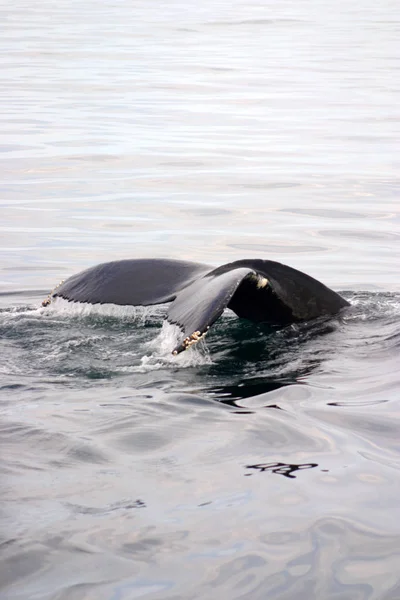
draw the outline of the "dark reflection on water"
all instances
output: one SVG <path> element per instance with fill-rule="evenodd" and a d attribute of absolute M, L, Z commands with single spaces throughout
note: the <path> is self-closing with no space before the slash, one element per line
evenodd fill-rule
<path fill-rule="evenodd" d="M 297 476 L 293 473 L 306 469 L 311 469 L 316 467 L 319 465 L 316 463 L 290 464 L 276 462 L 274 463 L 269 463 L 250 465 L 245 466 L 248 469 L 252 469 L 257 470 L 262 473 L 266 472 L 270 472 L 281 475 L 288 478 L 294 479 Z M 247 477 L 253 473 L 246 473 Z"/>

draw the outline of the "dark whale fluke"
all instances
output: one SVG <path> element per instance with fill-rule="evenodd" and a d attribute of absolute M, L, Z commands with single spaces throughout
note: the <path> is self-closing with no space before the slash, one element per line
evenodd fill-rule
<path fill-rule="evenodd" d="M 98 265 L 72 276 L 58 286 L 42 304 L 47 306 L 55 296 L 61 297 L 69 301 L 95 304 L 140 305 L 145 306 L 171 302 L 166 320 L 179 326 L 185 337 L 174 350 L 174 354 L 181 352 L 200 339 L 205 334 L 226 308 L 230 308 L 239 316 L 255 322 L 264 322 L 280 325 L 308 320 L 324 315 L 333 315 L 349 304 L 341 296 L 313 278 L 295 269 L 277 262 L 258 259 L 246 259 L 233 262 L 217 268 L 198 263 L 165 259 L 138 259 L 116 261 Z"/>

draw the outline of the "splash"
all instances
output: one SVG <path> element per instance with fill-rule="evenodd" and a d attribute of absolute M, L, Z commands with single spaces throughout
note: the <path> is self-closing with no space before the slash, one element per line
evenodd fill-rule
<path fill-rule="evenodd" d="M 184 352 L 178 355 L 172 355 L 172 351 L 182 339 L 182 332 L 179 327 L 164 321 L 159 334 L 152 340 L 146 343 L 147 348 L 152 352 L 142 357 L 140 368 L 146 371 L 164 367 L 169 365 L 181 368 L 196 367 L 198 366 L 212 364 L 212 361 L 204 340 L 201 341 Z"/>

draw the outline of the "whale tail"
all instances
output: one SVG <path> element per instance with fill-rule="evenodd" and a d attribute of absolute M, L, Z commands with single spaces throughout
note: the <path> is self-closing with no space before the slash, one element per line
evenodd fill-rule
<path fill-rule="evenodd" d="M 74 275 L 58 286 L 43 303 L 45 307 L 53 298 L 59 296 L 69 301 L 96 304 L 111 303 L 121 305 L 148 305 L 171 303 L 167 313 L 167 320 L 181 328 L 184 337 L 173 351 L 174 355 L 182 352 L 201 339 L 226 308 L 230 308 L 240 317 L 256 322 L 265 322 L 278 325 L 308 320 L 324 315 L 333 315 L 349 304 L 341 296 L 318 281 L 302 272 L 277 262 L 258 259 L 244 259 L 214 268 L 204 264 L 164 259 L 140 259 L 117 261 L 101 264 Z"/>

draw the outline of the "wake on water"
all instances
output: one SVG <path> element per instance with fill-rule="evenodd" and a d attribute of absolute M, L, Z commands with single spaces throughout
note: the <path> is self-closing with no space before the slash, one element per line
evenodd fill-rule
<path fill-rule="evenodd" d="M 48 325 L 59 325 L 64 328 L 70 324 L 72 333 L 81 322 L 94 328 L 116 329 L 123 327 L 129 327 L 132 334 L 137 335 L 142 343 L 140 363 L 118 368 L 124 372 L 145 372 L 172 366 L 179 368 L 195 367 L 212 363 L 211 357 L 206 345 L 204 339 L 183 353 L 173 357 L 172 352 L 182 337 L 182 333 L 179 327 L 166 321 L 165 317 L 168 305 L 140 306 L 119 306 L 111 304 L 91 304 L 71 302 L 57 296 L 48 307 L 15 307 L 2 311 L 3 325 L 7 324 L 12 329 L 21 328 L 23 324 L 28 325 L 39 324 L 43 322 Z M 78 347 L 88 341 L 73 340 L 63 340 L 63 345 L 70 349 Z M 143 339 L 143 335 L 150 332 L 157 334 L 150 339 Z M 95 336 L 91 334 L 91 340 L 95 342 Z M 101 342 L 101 337 L 97 336 L 97 341 Z M 58 344 L 59 340 L 55 338 L 54 343 Z"/>
<path fill-rule="evenodd" d="M 228 309 L 214 325 L 206 338 L 179 355 L 173 356 L 172 351 L 182 336 L 181 329 L 165 320 L 168 305 L 142 306 L 93 305 L 71 302 L 56 297 L 49 307 L 25 306 L 6 307 L 0 311 L 0 331 L 7 360 L 3 360 L 1 371 L 12 372 L 51 372 L 61 377 L 85 376 L 98 378 L 133 373 L 143 374 L 161 369 L 170 370 L 204 367 L 211 367 L 218 373 L 240 373 L 244 378 L 270 376 L 283 379 L 296 373 L 300 376 L 313 370 L 334 354 L 338 356 L 346 352 L 371 352 L 375 350 L 389 350 L 400 346 L 398 319 L 400 312 L 400 295 L 390 293 L 348 292 L 343 295 L 352 305 L 334 318 L 325 318 L 275 329 L 255 325 L 237 317 Z M 25 365 L 20 364 L 24 355 Z"/>
<path fill-rule="evenodd" d="M 143 344 L 143 348 L 148 351 L 141 359 L 140 364 L 124 368 L 123 371 L 144 372 L 166 367 L 170 364 L 176 367 L 184 368 L 211 364 L 211 358 L 204 341 L 200 341 L 196 346 L 192 346 L 189 350 L 176 356 L 172 356 L 172 352 L 182 337 L 182 333 L 179 327 L 164 320 L 168 305 L 140 306 L 120 306 L 109 304 L 98 304 L 92 305 L 74 302 L 69 302 L 57 296 L 47 308 L 37 309 L 45 315 L 49 308 L 54 314 L 66 317 L 92 317 L 96 318 L 103 317 L 108 317 L 138 326 L 143 327 L 149 326 L 154 327 L 162 323 L 161 328 L 156 336 Z"/>

